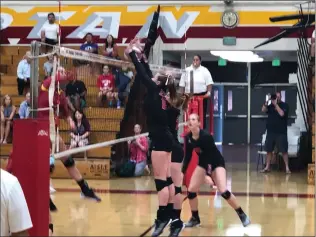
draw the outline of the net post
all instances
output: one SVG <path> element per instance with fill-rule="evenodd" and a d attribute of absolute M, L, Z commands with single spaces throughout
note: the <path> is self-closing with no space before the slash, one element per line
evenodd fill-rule
<path fill-rule="evenodd" d="M 32 118 L 36 118 L 37 114 L 38 104 L 38 91 L 39 71 L 39 58 L 38 60 L 40 44 L 38 42 L 34 41 L 32 41 L 31 44 L 31 53 L 33 57 L 31 63 L 31 81 L 30 85 L 31 93 L 31 109 L 32 107 L 31 116 Z"/>

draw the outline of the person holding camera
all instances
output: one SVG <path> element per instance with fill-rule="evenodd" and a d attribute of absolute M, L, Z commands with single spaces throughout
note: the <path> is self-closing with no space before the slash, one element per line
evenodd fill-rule
<path fill-rule="evenodd" d="M 263 104 L 262 108 L 262 112 L 268 113 L 267 125 L 266 123 L 267 134 L 265 144 L 265 148 L 267 153 L 266 166 L 261 172 L 265 173 L 270 171 L 270 167 L 272 154 L 276 145 L 278 149 L 278 152 L 282 153 L 286 169 L 287 174 L 291 173 L 289 168 L 288 157 L 287 123 L 288 116 L 288 112 L 289 108 L 287 103 L 281 101 L 281 96 L 280 92 L 275 93 L 277 94 L 272 94 L 267 102 Z"/>

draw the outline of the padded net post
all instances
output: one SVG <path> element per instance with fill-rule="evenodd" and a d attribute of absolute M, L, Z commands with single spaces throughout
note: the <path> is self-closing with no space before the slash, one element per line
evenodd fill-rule
<path fill-rule="evenodd" d="M 34 41 L 32 41 L 31 46 L 31 53 L 33 57 L 31 63 L 31 76 L 30 83 L 31 103 L 31 109 L 32 107 L 31 116 L 32 118 L 36 118 L 37 114 L 36 108 L 37 110 L 38 106 L 38 90 L 39 84 L 38 86 L 39 76 L 39 58 L 38 58 L 40 51 L 40 46 L 38 42 Z"/>
<path fill-rule="evenodd" d="M 15 120 L 13 126 L 13 138 L 14 136 L 12 159 L 12 169 L 13 173 L 18 179 L 22 187 L 30 213 L 33 225 L 29 232 L 30 236 L 48 236 L 49 212 L 49 181 L 50 177 L 49 168 L 50 144 L 49 135 L 49 120 L 31 119 L 24 119 L 22 120 Z"/>

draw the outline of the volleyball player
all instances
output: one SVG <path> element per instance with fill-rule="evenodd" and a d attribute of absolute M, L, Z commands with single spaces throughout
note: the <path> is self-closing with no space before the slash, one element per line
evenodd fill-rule
<path fill-rule="evenodd" d="M 171 168 L 170 166 L 171 174 L 171 179 L 174 185 L 175 193 L 173 199 L 173 203 L 167 204 L 173 209 L 171 218 L 172 220 L 170 227 L 170 232 L 169 236 L 175 237 L 179 235 L 181 231 L 184 227 L 184 224 L 181 219 L 182 199 L 182 192 L 181 188 L 182 184 L 183 176 L 181 171 L 184 154 L 183 148 L 178 139 L 178 117 L 179 119 L 181 109 L 186 111 L 188 104 L 189 100 L 189 96 L 187 95 L 178 94 L 174 96 L 172 94 L 176 94 L 176 90 L 174 85 L 168 88 L 169 90 L 169 94 L 167 94 L 166 99 L 168 102 L 168 106 L 167 111 L 169 122 L 169 127 L 174 138 L 171 156 Z M 170 93 L 172 96 L 173 99 L 170 98 Z"/>
<path fill-rule="evenodd" d="M 93 199 L 100 202 L 101 200 L 94 192 L 83 178 L 80 172 L 76 167 L 74 159 L 70 156 L 61 158 L 61 160 L 70 175 L 77 183 L 81 189 L 83 196 L 89 198 Z M 57 101 L 59 101 L 60 118 L 66 118 L 71 128 L 75 125 L 69 113 L 66 98 L 63 92 L 58 90 L 56 85 L 53 98 L 54 104 L 54 109 L 56 109 Z M 49 94 L 48 90 L 51 83 L 51 78 L 47 78 L 42 84 L 39 92 L 38 101 L 38 108 L 49 108 Z M 67 72 L 62 68 L 60 67 L 57 72 L 57 77 L 59 80 L 60 84 L 66 83 L 74 78 L 74 74 L 71 72 Z M 59 143 L 59 147 L 60 151 L 64 151 L 68 149 L 67 148 L 64 142 L 60 136 L 58 137 Z M 38 118 L 49 118 L 49 110 L 45 111 L 38 111 Z M 56 117 L 56 122 L 58 125 L 58 117 Z M 55 84 L 57 85 L 57 79 Z"/>
<path fill-rule="evenodd" d="M 198 206 L 197 193 L 200 187 L 205 181 L 205 174 L 210 174 L 216 185 L 218 190 L 221 194 L 221 195 L 237 213 L 244 227 L 250 224 L 250 220 L 239 205 L 235 197 L 231 192 L 227 190 L 226 179 L 225 160 L 216 146 L 213 137 L 207 132 L 201 129 L 200 128 L 200 122 L 198 114 L 190 114 L 188 122 L 189 134 L 185 137 L 186 141 L 185 156 L 183 164 L 183 173 L 185 173 L 192 156 L 192 152 L 196 152 L 199 157 L 198 164 L 193 173 L 191 179 L 188 190 L 188 197 L 191 209 L 192 216 L 188 223 L 184 225 L 187 227 L 192 227 L 200 225 L 200 218 L 198 212 Z"/>

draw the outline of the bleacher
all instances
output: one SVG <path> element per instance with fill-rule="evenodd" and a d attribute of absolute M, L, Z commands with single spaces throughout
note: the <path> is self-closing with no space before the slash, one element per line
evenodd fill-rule
<path fill-rule="evenodd" d="M 82 80 L 85 83 L 88 90 L 87 95 L 87 108 L 85 109 L 85 113 L 91 125 L 91 134 L 89 138 L 90 144 L 98 143 L 115 139 L 117 134 L 120 130 L 120 124 L 124 114 L 124 109 L 108 108 L 102 108 L 96 107 L 96 102 L 98 90 L 96 83 L 97 78 L 79 76 L 78 80 Z M 0 49 L 1 56 L 0 67 L 1 76 L 0 81 L 1 88 L 0 90 L 1 96 L 8 94 L 11 96 L 14 105 L 18 107 L 25 98 L 24 96 L 19 96 L 17 90 L 17 81 L 16 72 L 18 63 L 30 48 L 25 46 L 2 46 Z M 111 147 L 106 147 L 88 151 L 86 154 L 78 154 L 74 155 L 79 169 L 85 178 L 105 179 L 109 179 L 110 173 L 110 169 Z M 6 165 L 7 159 L 12 148 L 12 144 L 2 144 L 0 148 L 1 166 Z M 68 172 L 58 160 L 56 163 L 56 170 L 53 175 L 54 178 L 69 178 Z M 67 122 L 62 120 L 60 124 L 60 135 L 67 144 L 70 142 L 69 129 Z M 44 77 L 43 64 L 47 58 L 40 58 L 39 63 L 39 74 L 40 82 Z M 120 49 L 120 53 L 122 54 L 123 49 Z"/>

